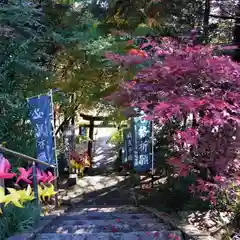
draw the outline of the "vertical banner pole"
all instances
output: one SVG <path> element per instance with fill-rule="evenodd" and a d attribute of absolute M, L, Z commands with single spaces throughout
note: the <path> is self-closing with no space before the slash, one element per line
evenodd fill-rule
<path fill-rule="evenodd" d="M 37 181 L 36 170 L 36 165 L 35 160 L 32 164 L 32 168 L 33 182 L 34 195 L 35 197 L 36 205 L 39 206 L 39 202 L 38 189 Z"/>
<path fill-rule="evenodd" d="M 58 176 L 59 178 L 58 164 L 56 148 L 57 148 L 56 142 L 55 127 L 53 121 L 52 124 L 52 132 L 54 143 L 54 148 L 55 162 L 54 174 L 56 177 L 55 181 L 54 182 L 54 186 L 56 192 L 58 189 Z M 53 118 L 54 114 L 54 110 L 53 93 L 51 88 L 50 92 L 51 102 L 51 107 L 52 113 L 50 113 L 52 118 Z M 58 208 L 58 194 L 55 194 L 54 199 L 55 204 L 55 208 Z"/>
<path fill-rule="evenodd" d="M 59 177 L 58 165 L 57 154 L 57 150 L 56 152 L 57 146 L 56 139 L 55 130 L 55 126 L 53 122 L 53 127 L 52 131 L 54 142 L 54 151 L 55 159 L 56 163 L 55 164 L 57 170 L 56 171 L 56 177 Z M 53 92 L 51 88 L 50 93 L 51 100 L 52 114 L 52 118 L 54 114 L 54 107 L 53 96 Z"/>
<path fill-rule="evenodd" d="M 152 133 L 151 136 L 152 134 L 151 138 L 152 144 L 151 146 L 152 150 L 151 148 L 152 152 L 152 187 L 153 189 L 154 181 L 154 121 L 151 122 L 151 126 L 152 130 L 151 128 Z"/>
<path fill-rule="evenodd" d="M 54 121 L 53 117 L 54 108 L 53 103 L 52 90 L 45 95 L 40 95 L 37 97 L 32 97 L 27 99 L 29 104 L 30 112 L 30 120 L 35 129 L 36 147 L 37 158 L 42 161 L 47 162 L 54 162 L 57 166 L 57 157 L 55 160 L 56 154 L 56 138 L 55 138 L 53 122 Z M 54 175 L 58 178 L 58 168 L 54 168 Z M 38 166 L 45 171 L 47 166 Z M 55 195 L 55 203 L 58 207 L 57 199 L 57 195 Z M 54 184 L 57 191 L 57 179 Z M 33 163 L 33 172 L 35 166 Z"/>

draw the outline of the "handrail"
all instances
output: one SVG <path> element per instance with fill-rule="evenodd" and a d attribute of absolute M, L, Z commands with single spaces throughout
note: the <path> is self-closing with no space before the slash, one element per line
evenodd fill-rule
<path fill-rule="evenodd" d="M 55 168 L 57 167 L 53 165 L 52 165 L 37 159 L 26 155 L 15 151 L 9 149 L 5 147 L 3 147 L 0 143 L 0 151 L 2 151 L 6 153 L 11 154 L 24 159 L 30 161 L 43 165 L 48 167 Z"/>
<path fill-rule="evenodd" d="M 30 161 L 32 162 L 33 178 L 33 185 L 36 202 L 37 206 L 39 206 L 37 181 L 36 170 L 36 163 L 41 164 L 45 166 L 53 168 L 55 173 L 57 170 L 57 166 L 56 166 L 49 164 L 37 159 L 24 154 L 11 150 L 5 147 L 3 147 L 0 143 L 0 151 L 19 157 L 25 160 Z M 56 193 L 55 195 L 55 206 L 57 209 L 58 205 L 58 198 Z M 56 191 L 57 189 L 57 181 L 55 179 L 54 183 Z"/>

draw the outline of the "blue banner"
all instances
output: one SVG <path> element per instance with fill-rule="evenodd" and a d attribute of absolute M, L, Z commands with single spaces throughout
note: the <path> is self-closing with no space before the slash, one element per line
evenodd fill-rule
<path fill-rule="evenodd" d="M 152 157 L 151 142 L 152 126 L 151 121 L 145 120 L 144 121 L 143 116 L 138 116 L 140 117 L 134 117 L 132 123 L 133 144 L 133 153 L 134 151 L 133 157 L 133 161 L 134 169 L 138 172 L 145 172 L 149 171 L 152 167 Z"/>
<path fill-rule="evenodd" d="M 87 131 L 86 127 L 80 127 L 80 135 L 83 136 L 87 136 Z"/>
<path fill-rule="evenodd" d="M 125 129 L 124 132 L 124 162 L 132 162 L 133 158 L 133 144 L 132 133 L 130 129 Z"/>
<path fill-rule="evenodd" d="M 51 123 L 53 116 L 51 102 L 51 96 L 49 95 L 42 95 L 38 97 L 29 98 L 28 101 L 29 106 L 30 110 L 30 120 L 35 130 L 36 145 L 36 149 L 37 159 L 38 159 L 49 164 L 55 164 L 55 159 L 54 142 L 52 122 Z"/>

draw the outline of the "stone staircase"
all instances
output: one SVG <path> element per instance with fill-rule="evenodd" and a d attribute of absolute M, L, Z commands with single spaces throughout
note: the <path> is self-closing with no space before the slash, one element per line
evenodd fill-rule
<path fill-rule="evenodd" d="M 74 208 L 63 215 L 56 218 L 49 224 L 42 229 L 35 237 L 36 240 L 96 240 L 100 239 L 105 240 L 161 240 L 169 239 L 176 240 L 181 240 L 183 239 L 180 231 L 174 231 L 168 226 L 154 218 L 151 215 L 144 212 L 135 207 L 109 207 L 103 206 L 96 207 L 88 206 L 90 207 L 78 208 Z"/>

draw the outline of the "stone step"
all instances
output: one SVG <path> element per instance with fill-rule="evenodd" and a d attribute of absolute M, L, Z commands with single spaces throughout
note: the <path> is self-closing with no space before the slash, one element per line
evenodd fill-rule
<path fill-rule="evenodd" d="M 78 221 L 63 221 L 62 223 L 58 223 L 54 221 L 53 224 L 50 225 L 44 228 L 42 232 L 47 233 L 69 234 L 70 233 L 78 234 L 87 233 L 112 232 L 125 232 L 125 233 L 129 232 L 146 231 L 150 231 L 169 230 L 169 228 L 164 224 L 155 222 L 151 223 L 150 224 L 148 220 L 146 221 L 140 220 L 136 222 L 135 220 L 130 220 L 126 222 L 111 221 L 97 220 L 93 221 L 84 222 Z"/>
<path fill-rule="evenodd" d="M 133 214 L 129 213 L 115 212 L 77 212 L 73 211 L 75 212 L 70 212 L 66 213 L 65 217 L 67 218 L 70 217 L 75 217 L 79 219 L 79 220 L 84 219 L 88 220 L 89 219 L 103 219 L 123 219 L 127 220 L 128 219 L 152 219 L 151 215 L 147 214 L 139 213 Z"/>
<path fill-rule="evenodd" d="M 72 234 L 53 234 L 55 233 L 41 234 L 37 235 L 36 239 L 34 240 L 50 240 L 48 239 L 55 240 L 171 240 L 169 239 L 176 240 L 183 240 L 183 238 L 180 231 L 143 231 L 141 232 L 119 233 L 94 233 Z"/>
<path fill-rule="evenodd" d="M 141 210 L 137 207 L 127 206 L 103 206 L 105 205 L 101 206 L 98 205 L 97 207 L 91 206 L 87 207 L 84 205 L 85 206 L 75 208 L 69 211 L 70 212 L 110 212 L 127 213 L 143 213 L 145 212 Z"/>
<path fill-rule="evenodd" d="M 71 203 L 74 204 L 81 204 L 86 206 L 103 205 L 114 205 L 129 204 L 129 205 L 134 203 L 132 199 L 129 196 L 128 198 L 124 197 L 120 198 L 121 197 L 114 197 L 116 198 L 108 197 L 107 201 L 105 198 L 88 197 L 88 198 L 83 199 L 85 198 L 75 199 L 71 200 Z M 68 202 L 69 200 L 65 201 Z"/>
<path fill-rule="evenodd" d="M 59 227 L 64 226 L 70 226 L 68 225 L 77 226 L 84 225 L 84 226 L 88 225 L 105 226 L 111 226 L 115 224 L 122 224 L 120 225 L 127 224 L 132 225 L 137 224 L 141 225 L 139 226 L 146 224 L 156 224 L 160 223 L 158 222 L 154 219 L 128 219 L 127 221 L 122 219 L 109 219 L 103 220 L 105 219 L 99 220 L 92 219 L 94 220 L 88 219 L 89 220 L 84 219 L 80 219 L 80 221 L 78 218 L 72 219 L 74 218 L 68 218 L 65 216 L 61 216 L 63 217 L 59 217 L 56 219 L 51 223 L 51 226 L 55 226 Z"/>

